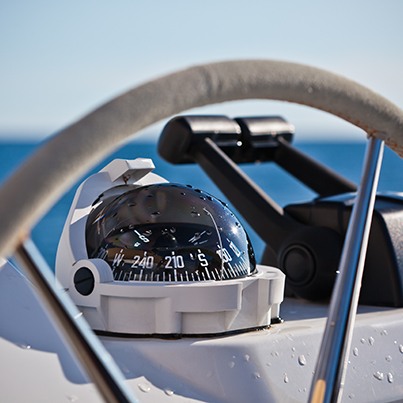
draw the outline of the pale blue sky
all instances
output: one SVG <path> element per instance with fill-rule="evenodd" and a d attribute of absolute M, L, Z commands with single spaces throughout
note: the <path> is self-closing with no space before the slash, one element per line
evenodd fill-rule
<path fill-rule="evenodd" d="M 382 94 L 403 108 L 403 0 L 283 1 L 159 1 L 111 1 L 79 0 L 62 1 L 40 0 L 0 0 L 0 132 L 9 134 L 24 133 L 30 136 L 51 134 L 113 96 L 135 85 L 157 76 L 195 64 L 226 59 L 267 58 L 285 60 L 314 65 L 352 78 Z M 363 137 L 361 132 L 324 113 L 297 106 L 270 102 L 241 102 L 210 108 L 208 112 L 230 114 L 281 114 L 293 122 L 303 137 L 329 131 L 354 137 Z"/>

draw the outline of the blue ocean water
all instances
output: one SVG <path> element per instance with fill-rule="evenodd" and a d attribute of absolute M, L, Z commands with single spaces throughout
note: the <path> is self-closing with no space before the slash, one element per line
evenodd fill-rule
<path fill-rule="evenodd" d="M 155 172 L 171 182 L 189 184 L 202 189 L 226 201 L 227 200 L 201 169 L 195 165 L 174 166 L 162 160 L 157 153 L 155 144 L 134 142 L 128 144 L 99 164 L 94 170 L 95 172 L 114 158 L 122 158 L 133 159 L 138 157 L 151 158 L 156 166 Z M 335 170 L 355 183 L 359 182 L 361 175 L 361 168 L 365 151 L 365 142 L 360 143 L 320 142 L 298 142 L 294 144 L 301 150 Z M 272 163 L 243 165 L 243 170 L 278 203 L 282 206 L 292 202 L 305 201 L 311 199 L 317 195 Z M 32 237 L 42 252 L 49 265 L 53 268 L 55 259 L 58 241 L 77 185 L 63 196 L 60 200 L 36 226 L 33 231 Z M 0 183 L 38 147 L 40 143 L 0 142 Z M 403 191 L 403 160 L 386 148 L 379 186 L 380 191 Z M 248 225 L 240 217 L 240 221 L 245 225 L 255 249 L 258 259 L 263 251 L 263 243 Z"/>

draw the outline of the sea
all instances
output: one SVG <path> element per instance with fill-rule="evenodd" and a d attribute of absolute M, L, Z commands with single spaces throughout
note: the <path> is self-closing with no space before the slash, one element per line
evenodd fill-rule
<path fill-rule="evenodd" d="M 206 191 L 232 205 L 203 171 L 200 167 L 194 164 L 188 165 L 171 165 L 159 157 L 155 143 L 144 143 L 135 141 L 127 144 L 103 161 L 89 173 L 95 172 L 112 160 L 116 158 L 134 159 L 139 157 L 152 159 L 155 165 L 154 172 L 162 176 L 171 182 L 189 184 Z M 362 166 L 367 142 L 300 141 L 293 144 L 300 150 L 321 162 L 355 183 L 359 183 L 362 172 Z M 312 200 L 317 195 L 273 163 L 242 164 L 243 171 L 248 175 L 281 206 L 296 202 Z M 83 177 L 73 188 L 69 190 L 39 222 L 32 231 L 32 237 L 49 265 L 53 269 L 59 239 L 76 189 Z M 0 146 L 0 185 L 26 159 L 40 146 L 41 142 L 1 141 Z M 382 192 L 387 191 L 403 192 L 403 160 L 386 147 L 378 190 Z M 251 239 L 258 261 L 262 255 L 264 244 L 234 208 L 234 212 L 245 227 Z"/>

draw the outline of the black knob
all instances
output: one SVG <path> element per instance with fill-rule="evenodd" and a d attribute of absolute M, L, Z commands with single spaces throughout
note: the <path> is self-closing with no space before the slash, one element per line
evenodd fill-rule
<path fill-rule="evenodd" d="M 87 296 L 91 294 L 94 289 L 95 284 L 95 280 L 93 275 L 90 269 L 86 267 L 81 267 L 83 268 L 78 269 L 75 274 L 73 279 L 76 290 L 82 295 Z"/>
<path fill-rule="evenodd" d="M 293 233 L 283 244 L 278 254 L 280 267 L 286 275 L 286 282 L 287 294 L 291 293 L 302 298 L 312 300 L 322 300 L 330 297 L 337 274 L 342 245 L 342 241 L 340 235 L 331 229 L 323 227 L 305 227 Z"/>

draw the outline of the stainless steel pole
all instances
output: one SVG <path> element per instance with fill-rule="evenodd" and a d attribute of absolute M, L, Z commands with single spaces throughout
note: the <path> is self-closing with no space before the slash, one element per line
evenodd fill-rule
<path fill-rule="evenodd" d="M 368 143 L 364 163 L 362 178 L 352 212 L 339 267 L 339 275 L 334 288 L 330 304 L 329 313 L 312 383 L 309 401 L 313 403 L 334 402 L 341 400 L 353 329 L 357 308 L 373 212 L 383 153 L 384 144 L 381 140 L 371 137 Z"/>
<path fill-rule="evenodd" d="M 137 400 L 125 382 L 124 377 L 112 358 L 81 316 L 73 303 L 61 292 L 56 288 L 53 274 L 34 244 L 30 239 L 20 244 L 15 253 L 15 257 L 35 287 L 35 290 L 56 324 L 67 343 L 66 344 L 74 353 L 80 363 L 103 397 L 105 401 L 118 403 L 127 402 L 135 403 Z"/>

